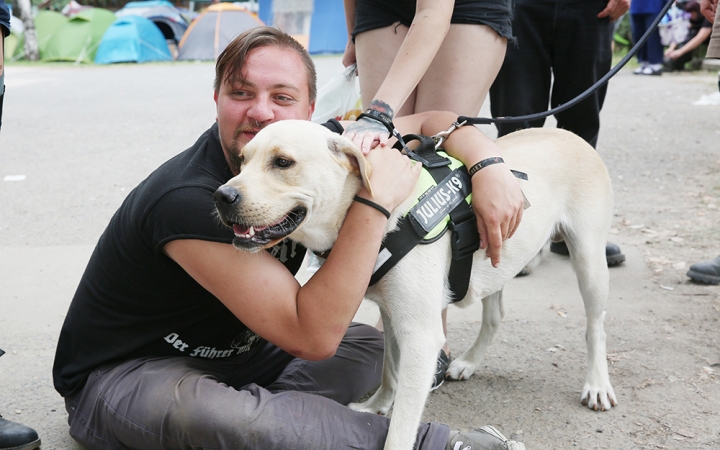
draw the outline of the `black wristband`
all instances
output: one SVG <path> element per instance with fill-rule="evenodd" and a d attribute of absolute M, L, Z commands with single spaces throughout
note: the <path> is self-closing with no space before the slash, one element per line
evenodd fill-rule
<path fill-rule="evenodd" d="M 389 219 L 390 217 L 390 212 L 386 209 L 380 205 L 369 200 L 363 198 L 356 195 L 353 200 L 362 203 L 375 209 L 379 211 Z"/>
<path fill-rule="evenodd" d="M 471 177 L 483 168 L 495 164 L 504 163 L 504 160 L 500 157 L 492 157 L 480 161 L 472 166 L 468 171 L 470 176 Z"/>
<path fill-rule="evenodd" d="M 391 135 L 395 129 L 394 125 L 390 116 L 377 110 L 372 109 L 368 109 L 357 117 L 357 121 L 364 117 L 367 117 L 376 121 L 380 123 L 385 126 Z"/>

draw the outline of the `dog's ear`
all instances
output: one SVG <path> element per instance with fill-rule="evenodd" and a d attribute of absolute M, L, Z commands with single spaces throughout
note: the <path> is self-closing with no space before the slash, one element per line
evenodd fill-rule
<path fill-rule="evenodd" d="M 348 169 L 357 176 L 359 176 L 364 186 L 372 196 L 372 188 L 370 184 L 369 179 L 372 169 L 371 165 L 359 149 L 348 139 L 336 133 L 331 133 L 328 139 L 328 147 L 329 151 L 342 161 L 346 161 L 349 164 Z"/>

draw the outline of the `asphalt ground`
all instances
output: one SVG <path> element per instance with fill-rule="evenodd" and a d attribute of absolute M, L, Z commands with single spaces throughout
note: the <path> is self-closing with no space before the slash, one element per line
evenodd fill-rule
<path fill-rule="evenodd" d="M 597 414 L 578 406 L 584 362 L 526 368 L 526 361 L 548 360 L 548 353 L 522 354 L 522 347 L 552 347 L 541 340 L 542 333 L 565 330 L 574 344 L 563 347 L 583 355 L 583 312 L 573 275 L 566 259 L 549 253 L 531 276 L 512 280 L 506 288 L 506 318 L 487 361 L 490 378 L 479 376 L 464 383 L 448 383 L 429 398 L 426 420 L 441 420 L 465 428 L 491 422 L 524 441 L 529 448 L 720 448 L 719 383 L 714 371 L 718 370 L 718 288 L 689 284 L 684 274 L 689 263 L 718 255 L 718 214 L 714 201 L 720 187 L 720 106 L 697 106 L 692 103 L 717 90 L 717 73 L 667 74 L 661 77 L 635 77 L 625 68 L 611 82 L 602 118 L 599 152 L 609 167 L 616 191 L 616 218 L 610 240 L 621 244 L 627 263 L 611 270 L 611 294 L 608 304 L 608 352 L 616 357 L 610 373 L 622 404 L 609 413 Z M 57 337 L 68 306 L 92 249 L 110 218 L 128 192 L 161 163 L 191 145 L 216 118 L 211 93 L 215 67 L 210 63 L 174 63 L 162 64 L 96 66 L 9 64 L 6 68 L 7 89 L 0 145 L 0 347 L 7 352 L 0 360 L 0 415 L 36 428 L 46 449 L 80 448 L 68 435 L 63 401 L 52 387 L 51 370 Z M 462 350 L 479 319 L 480 305 L 463 310 L 450 309 L 450 336 L 452 349 Z M 684 335 L 668 341 L 666 336 L 649 339 L 681 315 L 687 329 L 687 346 L 666 347 L 669 342 L 679 344 Z M 342 70 L 339 57 L 317 57 L 320 86 Z M 573 382 L 567 393 L 550 387 L 547 394 L 562 405 L 546 406 L 541 387 L 569 377 Z M 373 324 L 378 315 L 371 305 L 362 307 L 359 319 Z M 673 390 L 679 383 L 668 376 L 694 384 L 697 391 Z M 684 419 L 670 415 L 654 416 L 648 411 L 681 411 Z M 649 361 L 663 361 L 658 368 L 639 356 L 645 349 Z M 637 354 L 622 346 L 636 340 Z M 481 127 L 488 135 L 495 136 L 494 127 Z M 490 114 L 486 103 L 480 115 Z M 677 373 L 666 375 L 675 363 Z M 501 375 L 506 365 L 512 374 Z"/>

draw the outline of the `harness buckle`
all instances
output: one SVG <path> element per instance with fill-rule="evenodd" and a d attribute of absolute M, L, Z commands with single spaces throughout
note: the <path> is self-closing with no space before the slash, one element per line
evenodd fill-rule
<path fill-rule="evenodd" d="M 452 258 L 455 260 L 463 259 L 471 255 L 480 248 L 480 237 L 477 228 L 475 215 L 472 212 L 467 218 L 457 223 L 452 222 L 448 225 L 451 232 L 451 240 Z"/>
<path fill-rule="evenodd" d="M 439 149 L 442 143 L 448 138 L 451 133 L 460 127 L 465 125 L 468 121 L 466 120 L 462 122 L 455 121 L 448 130 L 442 131 L 431 137 L 435 142 L 435 149 Z"/>
<path fill-rule="evenodd" d="M 450 159 L 449 159 L 437 154 L 435 151 L 429 152 L 422 152 L 415 150 L 417 151 L 407 151 L 407 156 L 412 159 L 422 163 L 424 168 L 434 168 L 451 165 Z"/>

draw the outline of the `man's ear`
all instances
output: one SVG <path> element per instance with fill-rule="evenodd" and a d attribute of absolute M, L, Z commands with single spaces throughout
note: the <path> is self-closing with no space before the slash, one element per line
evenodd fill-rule
<path fill-rule="evenodd" d="M 310 105 L 309 109 L 308 116 L 307 120 L 311 120 L 315 109 L 316 103 L 314 100 Z"/>
<path fill-rule="evenodd" d="M 372 188 L 369 179 L 372 169 L 371 165 L 367 160 L 360 149 L 355 146 L 352 141 L 336 133 L 328 133 L 328 149 L 342 161 L 347 161 L 349 171 L 360 177 L 362 184 L 372 196 Z"/>

